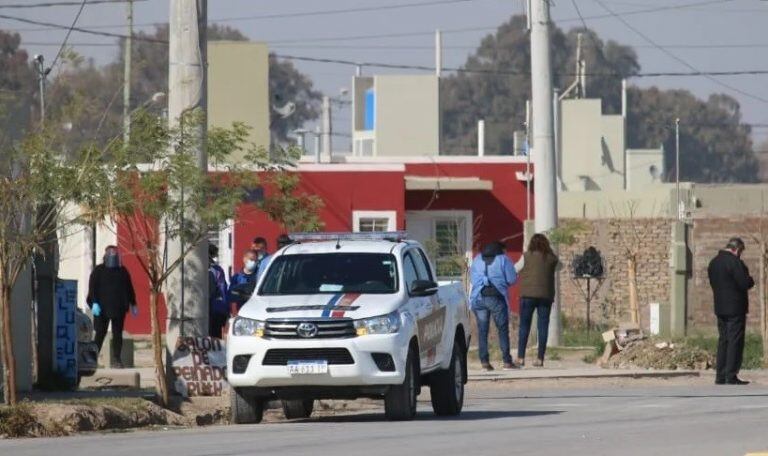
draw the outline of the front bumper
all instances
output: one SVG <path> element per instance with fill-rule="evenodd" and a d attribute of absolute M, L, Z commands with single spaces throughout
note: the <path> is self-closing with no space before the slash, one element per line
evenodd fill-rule
<path fill-rule="evenodd" d="M 383 335 L 370 335 L 340 339 L 270 339 L 251 336 L 233 336 L 230 332 L 227 344 L 227 379 L 232 387 L 251 387 L 266 388 L 312 386 L 325 386 L 330 387 L 343 386 L 394 385 L 404 382 L 405 364 L 410 339 L 407 334 L 402 333 Z M 329 364 L 327 374 L 293 375 L 288 372 L 287 366 L 262 365 L 266 352 L 271 349 L 323 349 L 326 348 L 342 348 L 348 350 L 353 360 L 353 364 Z M 372 357 L 372 353 L 385 353 L 392 356 L 395 366 L 394 371 L 381 371 Z M 251 356 L 243 373 L 233 373 L 233 359 L 239 355 Z"/>

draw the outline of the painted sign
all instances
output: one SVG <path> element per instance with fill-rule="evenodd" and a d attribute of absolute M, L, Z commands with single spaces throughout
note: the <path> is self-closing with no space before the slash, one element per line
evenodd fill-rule
<path fill-rule="evenodd" d="M 56 300 L 54 320 L 55 350 L 54 370 L 72 386 L 76 385 L 78 372 L 77 359 L 77 336 L 76 319 L 77 297 L 77 280 L 56 280 Z"/>
<path fill-rule="evenodd" d="M 174 384 L 175 391 L 185 397 L 202 396 L 221 396 L 228 385 L 225 378 L 226 372 L 226 348 L 223 339 L 208 337 L 181 337 L 172 358 L 172 367 L 175 379 Z"/>

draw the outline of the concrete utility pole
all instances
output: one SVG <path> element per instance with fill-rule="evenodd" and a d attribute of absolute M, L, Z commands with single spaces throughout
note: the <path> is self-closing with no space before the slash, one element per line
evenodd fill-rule
<path fill-rule="evenodd" d="M 207 41 L 206 37 L 207 19 L 207 0 L 170 0 L 168 121 L 171 127 L 178 127 L 185 113 L 195 110 L 201 110 L 203 115 L 200 123 L 184 127 L 188 139 L 196 145 L 197 162 L 200 170 L 207 170 L 207 154 L 204 147 L 207 130 Z M 186 257 L 182 268 L 178 268 L 169 278 L 168 295 L 168 321 L 167 344 L 169 351 L 174 351 L 177 336 L 206 336 L 208 332 L 208 245 L 204 240 Z M 186 247 L 180 239 L 169 240 L 169 264 L 179 257 Z M 197 214 L 185 211 L 184 220 L 195 220 Z"/>
<path fill-rule="evenodd" d="M 435 73 L 436 77 L 440 78 L 442 71 L 442 37 L 441 30 L 437 29 L 435 32 Z"/>
<path fill-rule="evenodd" d="M 531 64 L 533 124 L 534 182 L 535 232 L 541 233 L 549 231 L 557 226 L 557 195 L 554 138 L 552 74 L 550 48 L 550 0 L 532 0 L 530 9 L 531 37 Z M 548 345 L 559 345 L 560 334 L 559 306 L 556 300 L 551 313 Z"/>
<path fill-rule="evenodd" d="M 123 93 L 123 143 L 127 145 L 130 138 L 131 114 L 130 107 L 131 85 L 132 40 L 133 28 L 133 0 L 128 0 L 127 5 L 127 13 L 128 31 L 124 46 L 124 70 Z"/>
<path fill-rule="evenodd" d="M 675 151 L 675 168 L 676 176 L 675 180 L 676 186 L 676 196 L 677 216 L 677 220 L 680 221 L 682 217 L 682 205 L 680 187 L 680 153 L 679 130 L 680 119 L 676 117 L 675 122 L 675 142 L 676 146 Z"/>
<path fill-rule="evenodd" d="M 331 100 L 329 96 L 323 96 L 322 101 L 322 159 L 329 163 L 332 161 L 332 135 Z"/>

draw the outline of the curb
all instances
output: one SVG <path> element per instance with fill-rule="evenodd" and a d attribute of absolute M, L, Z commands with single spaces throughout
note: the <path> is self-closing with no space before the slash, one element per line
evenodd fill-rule
<path fill-rule="evenodd" d="M 625 378 L 635 379 L 646 378 L 664 378 L 687 377 L 698 377 L 702 374 L 698 371 L 681 371 L 659 372 L 650 371 L 646 372 L 618 372 L 606 373 L 584 374 L 567 374 L 545 375 L 515 376 L 511 376 L 491 375 L 487 376 L 479 375 L 469 375 L 467 380 L 479 382 L 501 382 L 531 380 L 552 380 L 575 379 Z"/>

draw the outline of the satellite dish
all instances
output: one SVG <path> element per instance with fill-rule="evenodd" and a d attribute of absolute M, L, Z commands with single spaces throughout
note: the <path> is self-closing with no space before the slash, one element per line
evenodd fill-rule
<path fill-rule="evenodd" d="M 660 174 L 660 173 L 656 165 L 651 165 L 649 168 L 649 172 L 653 180 L 655 181 L 659 180 Z"/>
<path fill-rule="evenodd" d="M 272 110 L 276 113 L 282 118 L 286 118 L 290 116 L 295 113 L 296 107 L 295 103 L 289 102 L 282 106 L 272 105 Z"/>

